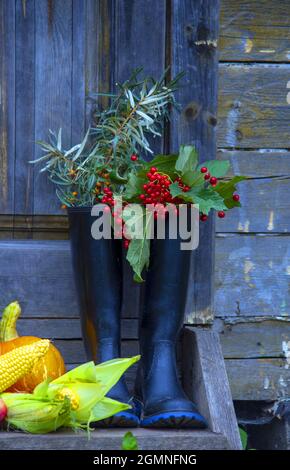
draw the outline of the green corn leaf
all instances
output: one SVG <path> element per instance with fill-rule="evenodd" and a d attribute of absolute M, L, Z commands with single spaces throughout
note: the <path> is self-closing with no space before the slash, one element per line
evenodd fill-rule
<path fill-rule="evenodd" d="M 131 408 L 129 405 L 109 398 L 108 397 L 104 397 L 92 408 L 91 413 L 89 419 L 89 423 L 99 421 L 110 417 L 114 415 L 119 412 L 127 410 Z"/>
<path fill-rule="evenodd" d="M 97 382 L 102 385 L 102 389 L 107 393 L 118 381 L 125 371 L 135 363 L 139 361 L 140 355 L 129 358 L 120 358 L 107 361 L 95 366 L 96 378 Z"/>
<path fill-rule="evenodd" d="M 187 145 L 181 145 L 175 167 L 176 171 L 180 173 L 182 175 L 186 173 L 195 169 L 197 165 L 198 161 L 198 158 L 196 150 L 193 146 Z"/>

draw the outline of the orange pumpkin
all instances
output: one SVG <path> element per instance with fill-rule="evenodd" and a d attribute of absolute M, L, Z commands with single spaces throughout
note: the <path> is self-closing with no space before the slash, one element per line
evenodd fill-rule
<path fill-rule="evenodd" d="M 55 379 L 62 375 L 66 372 L 64 361 L 58 349 L 51 343 L 49 349 L 45 356 L 39 360 L 31 372 L 25 376 L 7 390 L 13 392 L 20 392 L 31 393 L 37 385 L 48 378 Z M 16 302 L 13 302 L 6 307 L 3 313 L 2 319 L 0 323 L 0 356 L 10 351 L 15 348 L 35 342 L 40 340 L 40 338 L 32 336 L 25 336 L 19 337 L 17 333 L 16 326 L 17 319 L 19 318 L 21 311 L 20 305 Z"/>

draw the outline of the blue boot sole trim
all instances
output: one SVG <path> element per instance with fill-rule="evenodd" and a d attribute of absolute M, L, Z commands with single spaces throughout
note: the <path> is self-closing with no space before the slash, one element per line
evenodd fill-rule
<path fill-rule="evenodd" d="M 141 423 L 141 427 L 172 428 L 192 428 L 199 429 L 206 428 L 207 426 L 206 420 L 198 413 L 183 411 L 174 411 L 170 412 L 166 412 L 146 417 L 144 417 Z"/>

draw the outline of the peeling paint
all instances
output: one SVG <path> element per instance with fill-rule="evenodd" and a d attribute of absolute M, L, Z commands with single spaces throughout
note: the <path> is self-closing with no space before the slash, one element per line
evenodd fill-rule
<path fill-rule="evenodd" d="M 232 147 L 236 147 L 237 137 L 237 132 L 238 122 L 240 111 L 239 112 L 240 106 L 240 102 L 236 100 L 235 100 L 231 108 L 228 113 L 227 118 L 227 126 L 226 124 L 227 130 L 226 134 L 227 142 L 228 146 Z"/>
<path fill-rule="evenodd" d="M 244 264 L 244 278 L 245 282 L 249 283 L 251 280 L 250 273 L 251 271 L 254 267 L 255 266 L 253 262 L 248 258 L 246 258 Z"/>
<path fill-rule="evenodd" d="M 290 275 L 290 265 L 289 265 L 287 266 L 286 267 L 286 275 Z"/>
<path fill-rule="evenodd" d="M 241 231 L 245 233 L 249 233 L 250 229 L 250 221 L 248 220 L 247 219 L 245 223 L 244 226 L 242 222 L 239 222 L 238 227 L 238 231 Z"/>
<path fill-rule="evenodd" d="M 286 359 L 286 362 L 285 369 L 288 369 L 290 365 L 290 341 L 282 341 L 282 351 Z"/>
<path fill-rule="evenodd" d="M 275 211 L 271 210 L 269 216 L 269 220 L 267 228 L 267 230 L 272 231 L 274 228 L 274 212 Z"/>
<path fill-rule="evenodd" d="M 268 54 L 272 53 L 274 53 L 277 51 L 274 49 L 260 49 L 259 52 L 262 53 L 270 53 Z"/>
<path fill-rule="evenodd" d="M 270 380 L 267 376 L 264 378 L 264 382 L 263 387 L 265 390 L 269 389 L 270 385 Z"/>
<path fill-rule="evenodd" d="M 280 386 L 286 388 L 284 387 L 288 387 L 288 385 L 283 376 L 281 375 L 279 378 L 278 382 Z"/>
<path fill-rule="evenodd" d="M 217 46 L 217 40 L 215 39 L 212 40 L 208 39 L 209 40 L 200 40 L 194 41 L 194 44 L 198 46 L 205 46 L 203 45 L 210 46 L 216 48 Z"/>
<path fill-rule="evenodd" d="M 245 53 L 250 53 L 252 51 L 253 45 L 253 41 L 251 39 L 247 38 L 245 42 L 244 49 Z"/>

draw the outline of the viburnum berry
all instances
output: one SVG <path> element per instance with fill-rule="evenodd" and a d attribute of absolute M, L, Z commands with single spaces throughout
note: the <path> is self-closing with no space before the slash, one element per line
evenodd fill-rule
<path fill-rule="evenodd" d="M 111 212 L 110 208 L 107 206 L 105 207 L 103 212 L 107 214 Z"/>
<path fill-rule="evenodd" d="M 205 221 L 209 218 L 208 217 L 206 214 L 201 214 L 200 216 L 200 220 L 204 222 Z"/>
<path fill-rule="evenodd" d="M 151 173 L 153 174 L 157 172 L 158 171 L 156 167 L 151 167 L 150 170 Z"/>
<path fill-rule="evenodd" d="M 220 218 L 224 218 L 226 214 L 225 213 L 224 211 L 219 211 L 218 214 L 219 219 Z"/>
<path fill-rule="evenodd" d="M 130 240 L 126 239 L 124 239 L 123 244 L 125 249 L 128 249 L 129 248 Z"/>
<path fill-rule="evenodd" d="M 218 180 L 217 179 L 216 177 L 211 177 L 209 182 L 210 182 L 211 185 L 214 186 L 216 185 Z"/>
<path fill-rule="evenodd" d="M 207 167 L 203 167 L 200 169 L 201 173 L 207 173 L 208 171 Z"/>
<path fill-rule="evenodd" d="M 138 156 L 136 154 L 132 154 L 130 158 L 131 158 L 131 162 L 132 160 L 133 162 L 138 160 Z"/>
<path fill-rule="evenodd" d="M 238 194 L 234 194 L 233 196 L 233 200 L 237 202 L 240 200 L 240 196 Z"/>
<path fill-rule="evenodd" d="M 204 177 L 205 180 L 209 180 L 211 176 L 210 177 L 210 173 L 206 173 Z"/>

